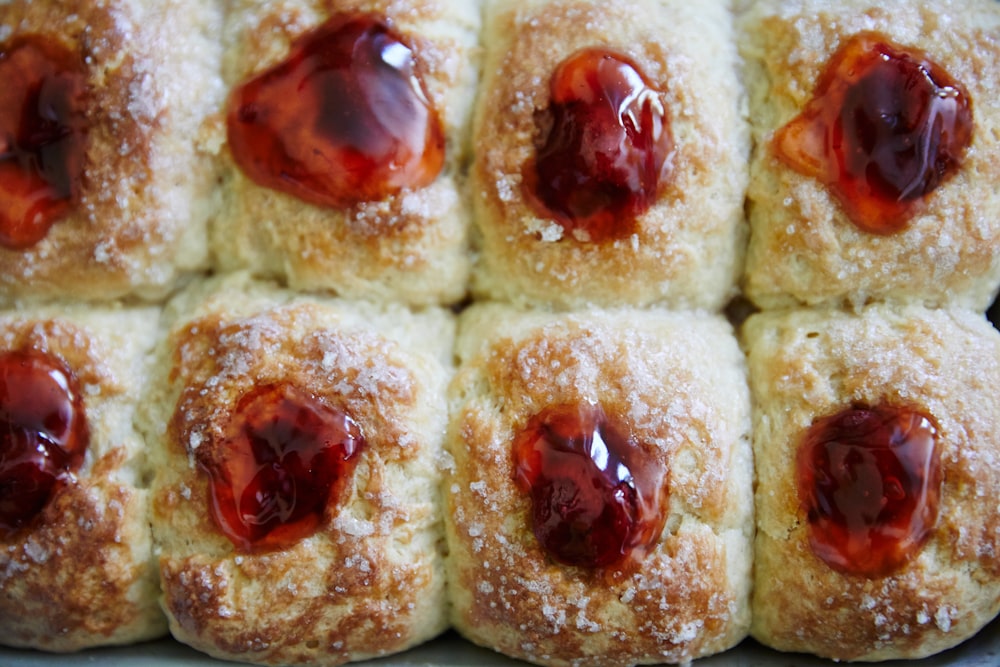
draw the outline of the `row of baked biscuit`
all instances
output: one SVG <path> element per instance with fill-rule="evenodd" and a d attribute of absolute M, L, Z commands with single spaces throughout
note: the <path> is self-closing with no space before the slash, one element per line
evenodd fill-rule
<path fill-rule="evenodd" d="M 30 34 L 44 34 L 79 53 L 85 64 L 87 140 L 76 207 L 31 247 L 0 250 L 0 298 L 7 303 L 55 298 L 100 299 L 136 294 L 155 300 L 210 266 L 279 278 L 295 289 L 334 290 L 343 296 L 421 304 L 454 303 L 471 287 L 475 297 L 570 306 L 644 304 L 720 309 L 744 282 L 746 294 L 761 306 L 901 300 L 984 309 L 1000 278 L 997 258 L 996 168 L 997 7 L 990 2 L 942 2 L 934 5 L 800 2 L 757 2 L 734 17 L 725 3 L 581 2 L 487 3 L 482 30 L 476 6 L 463 3 L 264 3 L 245 1 L 222 6 L 173 2 L 156 6 L 7 3 L 0 14 L 7 44 Z M 339 11 L 377 13 L 413 43 L 422 89 L 440 118 L 444 144 L 443 167 L 430 185 L 332 209 L 256 183 L 233 159 L 235 148 L 227 143 L 227 118 L 238 111 L 226 97 L 253 75 L 274 67 L 326 17 Z M 976 124 L 960 170 L 940 184 L 903 231 L 888 235 L 859 231 L 823 180 L 800 173 L 777 155 L 772 135 L 807 106 L 833 52 L 858 32 L 875 33 L 928 54 L 968 91 Z M 627 57 L 658 95 L 671 141 L 658 197 L 628 232 L 601 243 L 538 212 L 523 180 L 530 171 L 555 63 L 584 47 L 596 45 Z M 303 102 L 287 95 L 260 93 L 258 115 L 279 118 Z M 257 148 L 254 160 L 280 169 L 282 148 Z M 744 198 L 749 177 L 750 242 L 744 274 Z M 296 140 L 308 145 L 319 139 L 306 128 Z"/>
<path fill-rule="evenodd" d="M 476 214 L 476 296 L 554 302 L 568 305 L 667 302 L 672 305 L 718 308 L 734 293 L 744 242 L 742 207 L 747 178 L 748 128 L 740 114 L 741 94 L 730 14 L 724 3 L 664 11 L 655 3 L 491 3 L 481 46 L 479 9 L 470 3 L 342 3 L 328 9 L 315 2 L 240 2 L 192 8 L 179 1 L 156 9 L 10 4 L 1 15 L 11 41 L 23 34 L 50 34 L 84 57 L 90 90 L 84 113 L 91 124 L 76 208 L 29 248 L 1 249 L 0 293 L 5 302 L 60 298 L 108 299 L 133 294 L 156 299 L 211 265 L 221 270 L 247 269 L 284 280 L 295 289 L 332 289 L 344 296 L 422 304 L 455 302 L 465 296 L 470 278 L 470 198 Z M 336 11 L 380 13 L 413 42 L 427 96 L 440 116 L 445 138 L 445 164 L 431 185 L 339 208 L 313 206 L 290 194 L 261 186 L 233 162 L 236 150 L 227 144 L 227 96 L 250 77 L 286 61 L 290 47 Z M 559 59 L 584 45 L 613 45 L 626 51 L 664 93 L 673 139 L 671 192 L 651 208 L 633 235 L 610 243 L 560 242 L 560 227 L 529 210 L 521 181 L 537 133 L 535 110 L 546 106 L 549 68 Z M 470 138 L 471 104 L 479 88 L 481 110 Z M 281 149 L 254 158 L 281 166 Z M 302 102 L 285 94 L 275 104 L 292 109 Z M 305 131 L 294 140 L 310 145 L 319 139 Z M 258 109 L 258 115 L 280 117 L 284 109 Z M 479 79 L 480 49 L 486 54 L 485 76 Z M 473 155 L 477 164 L 467 179 L 468 161 Z M 692 43 L 693 33 L 701 33 L 708 42 Z"/>
<path fill-rule="evenodd" d="M 818 310 L 753 315 L 742 332 L 749 367 L 729 324 L 719 316 L 658 310 L 593 309 L 557 314 L 494 304 L 474 305 L 456 320 L 445 310 L 422 311 L 304 295 L 235 275 L 192 288 L 171 302 L 159 323 L 157 310 L 95 307 L 28 310 L 0 316 L 4 391 L 26 352 L 35 370 L 18 388 L 32 401 L 55 400 L 32 393 L 60 372 L 62 391 L 83 398 L 63 410 L 63 419 L 83 424 L 80 464 L 50 479 L 32 478 L 48 495 L 40 507 L 0 507 L 5 527 L 0 563 L 4 644 L 62 651 L 160 636 L 167 620 L 175 638 L 218 657 L 266 664 L 335 664 L 403 650 L 453 627 L 475 642 L 540 665 L 680 662 L 728 649 L 750 633 L 768 645 L 842 659 L 920 657 L 966 640 L 997 614 L 1000 474 L 996 465 L 1000 405 L 992 389 L 1000 379 L 1000 337 L 981 316 L 963 311 L 871 306 L 856 314 Z M 852 572 L 815 551 L 803 504 L 798 450 L 818 418 L 861 405 L 904 405 L 933 419 L 935 448 L 925 458 L 940 466 L 940 489 L 930 491 L 933 519 L 927 533 L 884 573 Z M 521 485 L 515 443 L 562 436 L 570 449 L 575 428 L 589 444 L 588 456 L 625 466 L 632 488 L 651 478 L 664 497 L 618 521 L 657 526 L 646 538 L 615 542 L 614 531 L 591 516 L 596 536 L 551 541 L 539 527 L 546 510 L 558 514 L 559 474 Z M 595 566 L 607 544 L 623 557 Z M 577 503 L 616 503 L 578 490 Z M 337 471 L 331 481 L 316 478 L 320 465 Z"/>

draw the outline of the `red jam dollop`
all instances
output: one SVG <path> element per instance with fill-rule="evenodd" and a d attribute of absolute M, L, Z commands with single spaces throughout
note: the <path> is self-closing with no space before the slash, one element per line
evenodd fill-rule
<path fill-rule="evenodd" d="M 85 73 L 79 57 L 55 41 L 38 36 L 31 35 L 17 38 L 0 47 L 0 246 L 15 250 L 31 247 L 43 239 L 52 225 L 67 214 L 79 196 L 85 156 L 86 122 L 84 108 Z"/>
<path fill-rule="evenodd" d="M 673 147 L 668 116 L 659 92 L 654 89 L 636 64 L 623 55 L 602 49 L 594 48 L 576 52 L 555 69 L 550 81 L 550 106 L 536 116 L 540 131 L 534 160 L 528 165 L 524 178 L 528 200 L 541 216 L 552 218 L 576 238 L 596 242 L 628 236 L 632 233 L 635 219 L 654 203 L 668 177 L 668 157 Z"/>
<path fill-rule="evenodd" d="M 972 139 L 973 121 L 969 96 L 961 84 L 919 50 L 900 47 L 873 33 L 862 33 L 849 40 L 834 54 L 818 82 L 814 96 L 800 115 L 778 131 L 775 137 L 777 155 L 797 171 L 825 183 L 857 227 L 870 233 L 889 234 L 903 229 L 919 203 L 957 170 Z"/>
<path fill-rule="evenodd" d="M 345 207 L 364 201 L 378 200 L 406 189 L 417 189 L 433 182 L 443 167 L 445 142 L 440 122 L 422 86 L 414 49 L 383 20 L 366 14 L 339 14 L 297 40 L 285 60 L 239 87 L 232 96 L 227 120 L 229 145 L 237 165 L 256 183 L 320 206 Z"/>
<path fill-rule="evenodd" d="M 25 350 L 0 354 L 0 537 L 27 525 L 43 510 L 55 492 L 81 466 L 90 436 L 82 399 L 75 377 L 60 360 L 39 351 Z"/>
<path fill-rule="evenodd" d="M 325 516 L 328 504 L 336 501 L 355 465 L 364 441 L 358 427 L 348 416 L 292 385 L 275 384 L 256 387 L 241 397 L 231 418 L 220 452 L 210 465 L 203 465 L 210 477 L 210 511 L 220 529 L 238 548 L 248 552 L 286 548 L 314 533 Z"/>
<path fill-rule="evenodd" d="M 874 408 L 854 407 L 816 421 L 808 431 L 798 455 L 798 489 L 807 515 L 811 546 L 815 554 L 833 569 L 844 573 L 875 577 L 890 574 L 911 559 L 926 542 L 937 520 L 942 476 L 936 440 L 936 429 L 929 417 L 905 407 L 880 406 Z"/>
<path fill-rule="evenodd" d="M 665 466 L 608 417 L 599 406 L 588 404 L 569 404 L 550 407 L 532 418 L 513 443 L 514 475 L 516 485 L 531 496 L 533 531 L 540 545 L 555 560 L 566 565 L 594 568 L 618 565 L 631 556 L 639 557 L 657 541 L 665 520 Z"/>

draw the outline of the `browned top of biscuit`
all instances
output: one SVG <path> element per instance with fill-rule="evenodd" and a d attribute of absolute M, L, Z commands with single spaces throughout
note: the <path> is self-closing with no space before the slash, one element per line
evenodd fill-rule
<path fill-rule="evenodd" d="M 0 319 L 0 351 L 34 349 L 61 359 L 74 374 L 82 391 L 91 440 L 82 466 L 55 494 L 33 523 L 0 540 L 0 624 L 4 629 L 2 643 L 55 651 L 71 651 L 102 644 L 130 643 L 164 634 L 166 625 L 156 601 L 156 576 L 151 559 L 145 491 L 141 488 L 143 471 L 137 438 L 132 431 L 130 404 L 136 397 L 135 348 L 126 343 L 114 350 L 108 340 L 94 332 L 97 320 L 82 324 L 51 313 L 47 316 L 7 314 Z M 115 319 L 114 326 L 127 330 L 128 319 Z M 149 336 L 136 331 L 134 338 L 148 342 Z"/>
<path fill-rule="evenodd" d="M 1000 164 L 997 160 L 1000 118 L 1000 46 L 994 36 L 1000 25 L 1000 6 L 990 2 L 871 2 L 852 0 L 834 5 L 814 0 L 790 2 L 758 1 L 740 23 L 741 50 L 747 63 L 745 79 L 749 95 L 756 145 L 748 194 L 752 232 L 748 249 L 745 292 L 765 308 L 846 303 L 859 307 L 872 300 L 888 299 L 939 306 L 952 304 L 984 311 L 1000 278 L 996 249 L 1000 241 L 1000 203 L 994 185 L 1000 177 Z M 882 237 L 858 230 L 823 183 L 794 171 L 777 157 L 772 140 L 775 131 L 793 119 L 812 98 L 819 79 L 833 53 L 854 34 L 868 31 L 879 33 L 901 46 L 919 49 L 965 87 L 970 95 L 974 125 L 972 143 L 959 170 L 927 196 L 905 229 Z"/>
<path fill-rule="evenodd" d="M 682 661 L 726 648 L 742 638 L 747 626 L 750 514 L 749 408 L 737 348 L 720 320 L 685 322 L 674 316 L 632 319 L 614 312 L 595 312 L 562 320 L 547 317 L 521 318 L 512 311 L 496 310 L 462 329 L 459 347 L 465 361 L 451 389 L 454 417 L 448 445 L 456 463 L 447 482 L 453 622 L 465 635 L 516 657 L 553 664 L 632 664 L 637 661 Z M 669 497 L 666 524 L 658 543 L 637 566 L 598 572 L 559 565 L 547 557 L 532 533 L 530 499 L 514 486 L 511 442 L 530 417 L 547 406 L 576 402 L 596 402 L 626 422 L 634 437 L 666 464 Z M 690 341 L 680 328 L 693 332 Z"/>
<path fill-rule="evenodd" d="M 175 634 L 183 641 L 216 656 L 240 659 L 249 654 L 264 664 L 298 662 L 336 664 L 401 650 L 442 631 L 445 623 L 437 460 L 445 412 L 434 396 L 443 391 L 444 372 L 433 358 L 405 351 L 398 343 L 378 334 L 359 316 L 339 318 L 330 308 L 307 302 L 278 304 L 242 316 L 206 310 L 176 328 L 169 341 L 170 354 L 156 400 L 167 424 L 153 507 L 154 532 L 163 554 L 161 561 L 165 602 Z M 318 532 L 282 550 L 240 554 L 216 526 L 209 514 L 208 476 L 198 463 L 212 460 L 237 399 L 256 385 L 280 382 L 292 383 L 353 418 L 367 442 L 337 506 L 329 506 Z"/>
<path fill-rule="evenodd" d="M 961 642 L 993 618 L 998 611 L 1000 527 L 996 504 L 1000 486 L 997 463 L 1000 456 L 1000 404 L 994 388 L 1000 380 L 1000 337 L 981 316 L 972 313 L 872 307 L 855 316 L 824 311 L 758 315 L 748 321 L 746 332 L 754 400 L 759 407 L 754 426 L 758 517 L 754 633 L 769 645 L 842 659 L 876 660 L 927 655 Z M 808 526 L 798 499 L 795 471 L 796 448 L 815 417 L 833 414 L 856 403 L 905 405 L 932 417 L 936 424 L 943 480 L 938 521 L 929 541 L 911 561 L 891 575 L 872 579 L 834 572 L 814 555 L 808 544 Z"/>
<path fill-rule="evenodd" d="M 81 194 L 70 213 L 53 225 L 44 239 L 28 249 L 16 251 L 0 247 L 0 303 L 21 299 L 66 297 L 111 298 L 133 293 L 151 297 L 162 296 L 179 273 L 202 267 L 206 259 L 204 220 L 207 216 L 207 191 L 215 185 L 211 158 L 196 150 L 205 115 L 216 111 L 221 94 L 217 46 L 212 47 L 208 33 L 218 31 L 218 19 L 208 3 L 177 1 L 159 3 L 66 1 L 57 3 L 17 1 L 0 5 L 0 42 L 33 33 L 61 43 L 79 58 L 85 69 L 87 138 Z"/>
<path fill-rule="evenodd" d="M 478 8 L 469 3 L 428 0 L 407 3 L 394 0 L 284 0 L 280 2 L 235 2 L 227 17 L 223 71 L 230 89 L 285 59 L 294 40 L 335 14 L 362 12 L 384 16 L 413 48 L 419 76 L 445 134 L 445 166 L 437 179 L 426 187 L 404 190 L 379 201 L 362 202 L 342 209 L 315 206 L 284 193 L 257 186 L 229 159 L 223 190 L 226 202 L 212 241 L 217 263 L 226 268 L 252 267 L 259 275 L 283 276 L 293 288 L 333 290 L 346 297 L 422 304 L 451 303 L 463 297 L 470 263 L 467 252 L 468 214 L 458 186 L 468 158 L 468 123 L 478 67 L 476 41 L 479 29 Z"/>
<path fill-rule="evenodd" d="M 200 462 L 215 461 L 217 444 L 224 438 L 230 414 L 242 394 L 257 386 L 284 382 L 308 389 L 313 396 L 348 413 L 356 421 L 364 424 L 371 446 L 380 449 L 387 460 L 405 461 L 417 453 L 414 447 L 408 447 L 406 412 L 415 405 L 417 377 L 394 357 L 393 345 L 376 337 L 322 330 L 314 331 L 302 339 L 290 339 L 289 332 L 311 318 L 307 305 L 296 308 L 279 309 L 242 321 L 226 322 L 218 318 L 199 319 L 187 325 L 175 338 L 175 380 L 183 389 L 168 430 L 170 442 L 183 447 Z"/>
<path fill-rule="evenodd" d="M 609 306 L 665 300 L 673 305 L 719 307 L 734 291 L 743 237 L 742 204 L 749 147 L 747 129 L 739 108 L 743 94 L 736 77 L 737 60 L 728 10 L 719 2 L 664 7 L 643 1 L 589 2 L 578 0 L 557 0 L 553 2 L 492 2 L 484 30 L 487 52 L 474 121 L 474 162 L 471 175 L 483 264 L 475 285 L 479 292 L 494 298 L 575 304 L 596 303 Z M 675 145 L 668 158 L 670 177 L 658 201 L 638 218 L 634 234 L 597 244 L 564 232 L 560 224 L 534 212 L 523 191 L 523 174 L 534 154 L 539 131 L 535 114 L 549 106 L 551 73 L 564 58 L 588 46 L 606 48 L 631 58 L 647 76 L 667 111 Z M 691 31 L 698 31 L 701 44 L 691 40 Z"/>

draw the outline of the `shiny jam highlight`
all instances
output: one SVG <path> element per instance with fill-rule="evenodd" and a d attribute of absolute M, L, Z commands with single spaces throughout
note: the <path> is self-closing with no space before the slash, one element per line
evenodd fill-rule
<path fill-rule="evenodd" d="M 57 42 L 39 36 L 27 35 L 0 46 L 0 247 L 16 250 L 29 248 L 43 239 L 53 224 L 65 216 L 79 198 L 85 155 L 86 126 L 85 111 L 85 75 L 80 58 Z"/>
<path fill-rule="evenodd" d="M 934 424 L 929 417 L 906 407 L 880 406 L 874 408 L 854 407 L 816 421 L 809 430 L 798 452 L 798 490 L 809 524 L 810 545 L 815 554 L 832 568 L 843 573 L 873 577 L 890 574 L 914 557 L 927 540 L 937 521 L 942 477 Z"/>
<path fill-rule="evenodd" d="M 856 226 L 869 233 L 888 234 L 903 229 L 921 201 L 958 170 L 972 137 L 973 123 L 970 98 L 962 85 L 920 51 L 900 47 L 874 33 L 862 33 L 849 40 L 834 54 L 818 82 L 814 96 L 802 113 L 775 134 L 776 155 L 796 170 L 827 185 Z"/>
<path fill-rule="evenodd" d="M 540 216 L 552 218 L 576 238 L 596 242 L 625 237 L 633 232 L 635 219 L 653 205 L 668 177 L 668 157 L 674 147 L 669 120 L 659 92 L 654 89 L 636 64 L 621 54 L 595 48 L 578 52 L 559 64 L 550 80 L 550 107 L 536 115 L 539 131 L 535 159 L 528 164 L 524 176 L 528 201 Z"/>
<path fill-rule="evenodd" d="M 292 385 L 275 384 L 256 387 L 239 400 L 227 429 L 227 435 L 211 465 L 203 465 L 210 477 L 210 512 L 222 532 L 242 551 L 262 551 L 286 548 L 315 532 L 324 518 L 328 505 L 338 500 L 365 443 L 356 424 L 346 415 Z"/>
<path fill-rule="evenodd" d="M 89 432 L 82 399 L 75 377 L 60 360 L 39 351 L 27 350 L 0 354 L 0 538 L 30 523 L 46 506 L 54 494 L 81 466 L 89 441 Z"/>
<path fill-rule="evenodd" d="M 443 167 L 445 143 L 441 125 L 421 83 L 415 51 L 385 21 L 367 14 L 340 14 L 298 39 L 285 60 L 234 90 L 227 118 L 228 142 L 236 163 L 253 182 L 320 206 L 345 207 L 364 201 L 379 200 L 405 189 L 417 189 L 433 182 Z"/>
<path fill-rule="evenodd" d="M 600 407 L 592 404 L 568 404 L 548 408 L 530 419 L 513 443 L 514 478 L 517 487 L 531 496 L 533 531 L 541 547 L 555 560 L 566 565 L 595 568 L 619 565 L 631 556 L 640 557 L 657 542 L 664 524 L 666 495 L 664 483 L 666 473 L 663 465 L 608 417 Z"/>

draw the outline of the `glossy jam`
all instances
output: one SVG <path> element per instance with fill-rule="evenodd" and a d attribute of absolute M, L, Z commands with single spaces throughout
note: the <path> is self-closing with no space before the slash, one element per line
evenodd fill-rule
<path fill-rule="evenodd" d="M 513 443 L 515 485 L 531 496 L 533 529 L 538 542 L 553 559 L 563 564 L 588 568 L 597 568 L 619 564 L 631 556 L 639 557 L 659 539 L 665 518 L 665 468 L 596 405 L 582 404 L 550 407 L 532 418 Z"/>
<path fill-rule="evenodd" d="M 837 571 L 871 577 L 892 573 L 912 558 L 926 542 L 937 520 L 942 477 L 936 439 L 936 428 L 927 416 L 904 407 L 882 406 L 874 408 L 855 407 L 816 421 L 808 432 L 798 455 L 798 486 L 809 524 L 811 547 L 816 555 Z"/>
<path fill-rule="evenodd" d="M 81 464 L 88 444 L 89 434 L 81 395 L 77 389 L 75 376 L 59 360 L 43 353 L 29 350 L 0 354 L 0 536 L 25 526 L 42 511 L 54 493 Z"/>
<path fill-rule="evenodd" d="M 218 526 L 237 547 L 245 551 L 271 550 L 285 548 L 312 534 L 323 520 L 328 504 L 336 502 L 354 467 L 364 443 L 358 428 L 348 416 L 330 407 L 291 384 L 259 385 L 240 399 L 230 420 L 226 439 L 212 465 L 204 466 L 210 476 L 210 510 Z"/>
<path fill-rule="evenodd" d="M 84 112 L 85 73 L 78 57 L 56 42 L 37 36 L 24 36 L 0 46 L 0 247 L 22 249 L 32 246 L 44 238 L 51 226 L 70 211 L 79 194 L 84 162 L 86 127 Z"/>
<path fill-rule="evenodd" d="M 405 189 L 416 189 L 430 184 L 442 169 L 444 158 L 444 139 L 440 122 L 423 89 L 415 52 L 404 39 L 379 18 L 362 14 L 337 15 L 296 41 L 285 60 L 239 87 L 231 98 L 227 124 L 229 145 L 236 163 L 254 182 L 321 206 L 344 207 L 363 201 L 378 200 Z"/>
<path fill-rule="evenodd" d="M 528 165 L 524 178 L 528 198 L 540 216 L 552 218 L 574 237 L 596 242 L 629 236 L 633 231 L 635 219 L 654 203 L 668 177 L 668 158 L 673 146 L 668 117 L 659 92 L 653 89 L 637 65 L 623 55 L 600 49 L 588 49 L 575 53 L 557 67 L 550 80 L 550 107 L 537 115 L 539 133 L 534 160 Z"/>
<path fill-rule="evenodd" d="M 817 84 L 815 95 L 800 115 L 776 133 L 776 154 L 793 168 L 826 184 L 859 229 L 885 235 L 903 229 L 919 203 L 958 169 L 972 137 L 973 123 L 970 99 L 963 86 L 921 52 L 897 46 L 875 34 L 863 33 L 844 44 L 832 58 Z"/>

